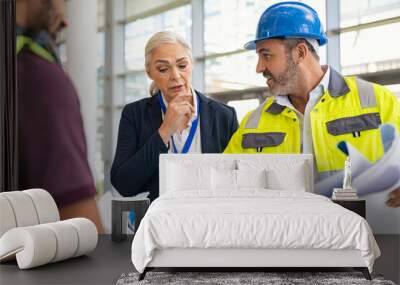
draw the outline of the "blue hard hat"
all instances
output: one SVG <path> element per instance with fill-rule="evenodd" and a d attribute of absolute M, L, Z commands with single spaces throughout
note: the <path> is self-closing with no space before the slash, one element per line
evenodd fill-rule
<path fill-rule="evenodd" d="M 320 20 L 316 11 L 306 4 L 298 2 L 282 2 L 271 6 L 265 10 L 261 16 L 257 26 L 256 39 L 245 44 L 243 48 L 250 50 L 254 50 L 258 41 L 274 38 L 305 38 L 316 39 L 321 47 L 323 45 L 327 42 L 327 38 Z"/>

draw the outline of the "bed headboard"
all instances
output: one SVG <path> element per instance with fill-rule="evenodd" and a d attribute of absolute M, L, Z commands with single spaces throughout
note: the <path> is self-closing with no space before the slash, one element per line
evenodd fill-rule
<path fill-rule="evenodd" d="M 313 193 L 314 178 L 313 177 L 313 154 L 161 154 L 160 157 L 159 168 L 160 196 L 167 191 L 166 186 L 170 181 L 167 179 L 173 179 L 170 171 L 174 169 L 173 165 L 187 165 L 188 169 L 192 166 L 209 166 L 214 167 L 221 164 L 228 165 L 232 169 L 236 169 L 251 168 L 256 169 L 260 167 L 267 168 L 278 169 L 279 172 L 285 173 L 285 179 L 296 179 L 290 175 L 295 167 L 297 172 L 297 178 L 299 174 L 303 177 L 306 187 L 305 191 Z"/>

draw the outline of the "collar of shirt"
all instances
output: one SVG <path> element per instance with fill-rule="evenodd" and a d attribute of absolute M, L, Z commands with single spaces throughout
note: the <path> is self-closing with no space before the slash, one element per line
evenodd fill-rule
<path fill-rule="evenodd" d="M 191 92 L 193 97 L 193 101 L 195 113 L 194 114 L 191 121 L 192 122 L 196 119 L 198 115 L 197 113 L 198 109 L 197 102 L 197 95 L 194 89 L 191 86 Z M 165 99 L 165 97 L 161 90 L 160 92 L 163 100 L 163 101 L 166 107 L 167 109 L 168 107 L 168 103 Z M 164 119 L 164 114 L 162 111 L 162 113 Z"/>
<path fill-rule="evenodd" d="M 313 107 L 315 104 L 324 93 L 327 89 L 328 90 L 330 74 L 330 67 L 327 65 L 323 65 L 322 68 L 325 73 L 318 85 L 310 92 L 310 96 L 309 103 L 307 103 L 307 106 L 310 102 L 311 100 Z"/>
<path fill-rule="evenodd" d="M 190 129 L 192 125 L 192 122 L 196 119 L 199 114 L 197 114 L 197 95 L 194 89 L 191 86 L 191 92 L 193 96 L 193 100 L 195 112 L 191 121 L 189 122 L 188 127 L 181 132 L 176 132 L 171 136 L 174 138 L 174 142 L 175 146 L 179 152 L 183 149 L 185 143 L 189 135 Z M 200 129 L 200 123 L 199 121 L 193 140 L 192 144 L 189 149 L 189 153 L 201 153 Z M 168 103 L 166 101 L 164 96 L 161 91 L 162 98 L 166 106 L 166 108 L 168 107 Z M 168 152 L 170 153 L 174 153 L 172 145 L 171 146 Z M 162 111 L 162 117 L 164 120 L 164 114 Z M 172 144 L 171 140 L 170 139 L 170 144 Z"/>
<path fill-rule="evenodd" d="M 26 36 L 30 38 L 36 43 L 49 52 L 50 52 L 55 59 L 57 63 L 57 64 L 61 65 L 61 63 L 58 49 L 54 41 L 51 37 L 49 33 L 43 30 L 39 31 L 35 31 L 30 29 L 26 29 L 21 27 L 17 25 L 16 28 L 16 32 L 17 36 L 21 35 Z"/>

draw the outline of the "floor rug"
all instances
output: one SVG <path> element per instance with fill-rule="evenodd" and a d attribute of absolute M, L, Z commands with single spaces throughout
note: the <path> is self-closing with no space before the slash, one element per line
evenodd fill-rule
<path fill-rule="evenodd" d="M 375 284 L 378 285 L 396 285 L 391 281 L 386 280 L 380 275 L 372 275 L 373 281 L 366 280 L 361 272 L 161 272 L 150 271 L 146 275 L 144 280 L 138 281 L 139 273 L 130 273 L 122 274 L 116 285 L 140 285 L 153 284 L 162 285 L 166 284 L 175 285 L 197 284 L 230 285 L 264 284 L 271 285 L 275 285 L 279 284 L 286 285 L 308 284 L 341 285 Z"/>

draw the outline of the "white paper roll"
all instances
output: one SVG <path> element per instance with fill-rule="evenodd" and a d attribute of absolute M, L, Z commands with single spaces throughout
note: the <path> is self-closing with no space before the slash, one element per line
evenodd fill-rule
<path fill-rule="evenodd" d="M 50 262 L 55 257 L 57 245 L 56 237 L 52 230 L 41 225 L 37 225 L 35 226 L 14 228 L 6 232 L 0 239 L 0 259 L 5 258 L 8 256 L 16 254 L 17 262 L 20 269 L 26 269 L 39 266 Z"/>
<path fill-rule="evenodd" d="M 54 200 L 52 196 L 46 191 L 42 189 L 31 189 L 27 190 L 22 191 L 29 195 L 33 202 L 36 209 L 38 215 L 39 223 L 40 224 L 55 222 L 60 220 L 58 209 Z"/>
<path fill-rule="evenodd" d="M 66 221 L 61 221 L 57 222 L 40 225 L 41 226 L 46 227 L 52 230 L 56 236 L 57 242 L 57 248 L 55 256 L 51 262 L 55 262 L 73 257 L 77 251 L 78 247 L 78 234 L 73 225 Z"/>
<path fill-rule="evenodd" d="M 18 265 L 20 269 L 26 269 L 36 267 L 44 264 L 82 255 L 91 251 L 96 247 L 98 239 L 97 230 L 93 222 L 84 218 L 73 219 L 51 223 L 25 227 L 19 227 L 8 230 L 0 239 L 0 261 L 10 260 L 16 257 Z"/>
<path fill-rule="evenodd" d="M 85 254 L 91 251 L 96 247 L 98 239 L 98 233 L 95 224 L 91 221 L 85 218 L 73 218 L 75 219 L 64 220 L 74 226 L 78 234 L 78 248 L 74 256 L 75 257 Z"/>
<path fill-rule="evenodd" d="M 6 232 L 10 229 L 15 228 L 16 226 L 16 221 L 14 213 L 10 203 L 7 198 L 2 195 L 4 193 L 0 193 L 0 237 Z"/>
<path fill-rule="evenodd" d="M 3 192 L 2 195 L 9 201 L 14 213 L 16 221 L 16 227 L 22 227 L 36 225 L 39 223 L 38 215 L 32 200 L 29 195 L 21 191 L 13 191 L 11 192 Z"/>

